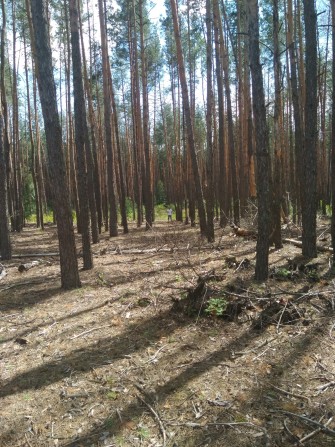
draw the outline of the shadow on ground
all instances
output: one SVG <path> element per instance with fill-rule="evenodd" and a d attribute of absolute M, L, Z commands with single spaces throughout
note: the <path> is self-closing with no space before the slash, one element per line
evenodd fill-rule
<path fill-rule="evenodd" d="M 170 310 L 147 320 L 140 324 L 136 323 L 132 324 L 119 336 L 100 340 L 98 344 L 93 344 L 73 352 L 57 361 L 50 361 L 17 376 L 7 383 L 3 385 L 0 391 L 0 399 L 12 394 L 40 388 L 58 382 L 68 376 L 70 371 L 85 371 L 103 364 L 110 363 L 144 348 L 162 337 L 171 335 L 178 327 L 189 324 L 191 320 L 179 316 L 172 320 Z M 183 387 L 192 380 L 201 376 L 215 367 L 231 359 L 231 353 L 245 348 L 252 344 L 266 329 L 266 324 L 260 330 L 248 329 L 237 339 L 194 363 L 162 385 L 156 387 L 155 394 L 148 392 L 146 397 L 154 402 L 156 398 L 161 405 L 167 397 Z M 316 343 L 317 337 L 325 326 L 325 321 L 322 324 L 309 328 L 305 335 L 301 336 L 283 359 L 281 364 L 274 367 L 267 381 L 280 385 L 282 371 L 292 368 L 299 361 L 300 357 Z M 92 431 L 73 441 L 62 445 L 71 447 L 99 445 L 101 434 L 107 429 L 102 423 L 100 427 L 95 427 Z M 257 412 L 257 406 L 261 405 L 262 399 L 269 388 L 263 386 L 262 388 L 256 387 L 249 392 L 249 398 L 244 411 L 251 409 Z M 135 400 L 123 409 L 123 419 L 128 420 L 135 419 L 148 409 Z M 110 418 L 107 426 L 112 427 L 111 435 L 118 435 L 123 428 L 116 413 Z M 209 433 L 207 429 L 201 429 L 196 436 L 196 445 L 200 445 L 208 439 Z M 210 433 L 211 445 L 223 436 L 224 430 Z M 8 443 L 11 435 L 9 431 L 1 436 L 0 441 Z M 185 440 L 178 442 L 180 446 L 187 445 Z M 257 446 L 266 445 L 265 441 L 261 444 L 259 438 Z M 150 338 L 143 335 L 150 333 Z M 226 416 L 224 410 L 222 416 Z"/>

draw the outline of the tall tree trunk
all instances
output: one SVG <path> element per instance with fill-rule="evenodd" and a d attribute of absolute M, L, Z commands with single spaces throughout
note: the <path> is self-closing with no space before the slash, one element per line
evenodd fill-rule
<path fill-rule="evenodd" d="M 10 152 L 9 127 L 9 119 L 7 99 L 6 93 L 5 78 L 5 51 L 6 29 L 7 20 L 6 15 L 6 9 L 4 0 L 1 0 L 2 23 L 1 34 L 1 45 L 0 76 L 1 104 L 3 116 L 4 125 L 3 136 L 3 146 L 6 169 L 7 189 L 8 201 L 7 199 L 8 211 L 12 225 L 12 231 L 13 229 L 13 222 L 12 218 L 13 214 L 13 208 L 11 188 L 10 186 L 11 182 L 10 178 L 12 173 L 11 171 Z"/>
<path fill-rule="evenodd" d="M 71 57 L 70 34 L 68 12 L 68 0 L 64 0 L 63 7 L 65 16 L 64 20 L 65 24 L 65 31 L 66 39 L 64 47 L 64 57 L 65 78 L 66 106 L 66 138 L 65 153 L 67 156 L 67 170 L 68 188 L 70 196 L 70 204 L 74 206 L 76 214 L 77 226 L 77 232 L 81 235 L 82 231 L 81 218 L 80 213 L 77 171 L 77 164 L 74 137 L 74 127 L 72 109 L 72 100 L 71 75 Z"/>
<path fill-rule="evenodd" d="M 1 260 L 7 260 L 11 259 L 11 244 L 9 234 L 8 220 L 7 191 L 7 179 L 6 166 L 4 152 L 4 124 L 1 107 L 0 108 L 0 210 L 1 208 L 0 217 L 0 254 Z M 1 38 L 1 52 L 3 48 L 2 41 L 2 35 Z M 2 92 L 0 91 L 0 97 Z"/>
<path fill-rule="evenodd" d="M 69 6 L 70 20 L 71 42 L 72 58 L 73 80 L 74 106 L 75 130 L 75 140 L 77 156 L 78 172 L 78 189 L 80 212 L 82 231 L 83 263 L 84 269 L 91 269 L 93 266 L 93 259 L 91 250 L 90 227 L 90 219 L 88 195 L 88 191 L 85 154 L 85 135 L 88 135 L 86 115 L 85 102 L 82 74 L 82 69 L 79 34 L 79 25 L 77 4 L 77 0 L 69 0 Z"/>
<path fill-rule="evenodd" d="M 258 0 L 248 0 L 249 26 L 249 35 L 250 57 L 252 81 L 252 97 L 255 126 L 256 152 L 257 166 L 256 174 L 257 182 L 258 216 L 258 232 L 256 252 L 256 261 L 255 278 L 258 280 L 265 280 L 268 276 L 269 233 L 270 225 L 270 171 L 269 140 L 266 119 L 265 97 L 264 93 L 263 82 L 262 66 L 260 62 L 259 21 L 259 15 Z"/>
<path fill-rule="evenodd" d="M 207 176 L 206 199 L 207 221 L 207 238 L 208 242 L 214 242 L 214 195 L 213 172 L 213 116 L 214 98 L 212 84 L 212 56 L 213 52 L 212 37 L 212 25 L 213 21 L 212 4 L 212 0 L 206 0 L 206 34 L 207 38 L 206 49 L 206 62 L 207 84 L 207 100 L 206 121 L 207 127 L 206 131 L 207 143 Z"/>
<path fill-rule="evenodd" d="M 64 289 L 71 289 L 80 287 L 80 283 L 71 211 L 68 191 L 66 185 L 66 173 L 62 150 L 62 135 L 57 107 L 56 91 L 53 72 L 52 61 L 52 55 L 49 43 L 46 6 L 43 0 L 31 0 L 31 11 L 34 35 L 32 36 L 37 73 L 38 84 L 43 115 L 45 126 L 46 137 L 48 152 L 48 161 L 49 175 L 53 190 L 53 203 L 56 216 L 59 242 L 61 275 L 61 284 Z"/>
<path fill-rule="evenodd" d="M 229 58 L 228 49 L 225 44 L 222 27 L 219 22 L 219 30 L 221 35 L 220 44 L 221 42 L 222 60 L 222 66 L 224 74 L 224 84 L 226 96 L 227 106 L 228 136 L 228 145 L 231 182 L 232 193 L 233 209 L 233 217 L 236 224 L 238 224 L 240 219 L 240 213 L 239 198 L 238 185 L 237 172 L 235 147 L 234 126 L 230 85 L 229 76 Z"/>
<path fill-rule="evenodd" d="M 90 137 L 87 114 L 85 109 L 84 131 L 86 164 L 88 194 L 91 223 L 92 241 L 94 244 L 99 242 L 99 231 L 101 231 L 101 208 L 100 185 L 99 176 L 97 173 L 97 160 L 93 158 L 96 153 L 95 121 L 92 99 L 91 90 L 88 82 L 84 41 L 82 27 L 81 12 L 78 5 L 79 30 L 81 50 L 83 86 L 83 96 L 85 91 L 89 112 L 88 112 L 91 123 L 91 140 Z M 84 107 L 85 105 L 85 96 L 84 98 Z"/>
<path fill-rule="evenodd" d="M 9 233 L 8 206 L 7 180 L 8 166 L 6 159 L 9 154 L 9 145 L 6 122 L 7 118 L 7 108 L 5 85 L 5 50 L 6 28 L 6 14 L 4 0 L 1 0 L 2 22 L 0 39 L 0 211 L 0 258 L 3 260 L 7 260 L 11 259 L 11 245 Z M 6 115 L 4 118 L 3 113 Z"/>
<path fill-rule="evenodd" d="M 137 15 L 135 7 L 135 1 L 132 0 L 131 7 L 130 24 L 132 29 L 130 33 L 131 51 L 131 62 L 130 64 L 132 72 L 132 106 L 133 128 L 133 145 L 135 177 L 135 196 L 137 204 L 137 226 L 140 227 L 143 221 L 143 190 L 145 189 L 143 186 L 144 165 L 143 154 L 143 137 L 141 100 L 140 89 L 138 47 L 137 22 L 136 19 Z"/>
<path fill-rule="evenodd" d="M 292 0 L 287 0 L 287 44 L 289 51 L 290 60 L 291 80 L 292 101 L 294 117 L 294 139 L 296 170 L 296 182 L 293 194 L 293 199 L 297 204 L 297 209 L 301 203 L 302 181 L 303 172 L 302 169 L 303 145 L 304 145 L 303 129 L 301 108 L 301 104 L 298 85 L 297 65 L 296 46 L 294 36 Z"/>
<path fill-rule="evenodd" d="M 37 184 L 39 199 L 39 207 L 40 225 L 42 230 L 44 230 L 44 211 L 46 207 L 46 200 L 44 180 L 44 173 L 45 169 L 44 156 L 42 153 L 40 129 L 38 116 L 37 97 L 37 81 L 35 71 L 33 73 L 33 90 L 34 110 L 35 132 L 36 154 L 35 165 L 35 169 L 37 180 Z"/>
<path fill-rule="evenodd" d="M 201 234 L 205 236 L 207 231 L 207 226 L 205 209 L 199 169 L 196 152 L 193 127 L 193 123 L 191 118 L 191 114 L 189 98 L 185 70 L 181 41 L 176 3 L 175 0 L 170 0 L 174 29 L 174 33 L 177 51 L 178 68 L 183 100 L 183 104 L 187 134 L 190 153 L 196 193 L 196 197 L 198 208 L 200 227 Z"/>
<path fill-rule="evenodd" d="M 303 194 L 302 207 L 302 254 L 310 258 L 317 257 L 316 238 L 317 189 L 317 155 L 316 151 L 317 145 L 317 64 L 317 18 L 314 1 L 308 0 L 304 0 L 305 37 L 306 41 L 306 57 L 305 61 L 306 67 L 306 92 L 305 96 L 306 100 L 305 107 L 305 143 L 304 152 L 302 160 L 303 168 L 303 186 L 302 190 Z"/>
<path fill-rule="evenodd" d="M 103 65 L 103 81 L 104 103 L 104 117 L 105 139 L 105 143 L 107 155 L 107 161 L 108 191 L 110 212 L 109 221 L 109 228 L 110 236 L 113 237 L 118 235 L 117 217 L 117 207 L 115 185 L 115 168 L 114 164 L 115 160 L 114 151 L 112 140 L 112 121 L 111 112 L 110 75 L 107 40 L 107 33 L 105 21 L 105 12 L 103 0 L 98 0 L 101 40 L 101 46 Z"/>
<path fill-rule="evenodd" d="M 270 239 L 270 244 L 274 243 L 276 249 L 282 248 L 281 227 L 281 206 L 283 190 L 282 159 L 283 142 L 282 139 L 283 128 L 282 123 L 282 111 L 281 88 L 281 67 L 279 41 L 279 23 L 278 0 L 273 0 L 273 23 L 274 45 L 274 71 L 275 93 L 274 118 L 274 179 L 272 191 L 272 231 Z"/>
<path fill-rule="evenodd" d="M 26 85 L 27 101 L 28 126 L 29 132 L 30 143 L 31 151 L 31 171 L 33 183 L 35 198 L 36 227 L 37 225 L 38 229 L 41 225 L 41 221 L 40 210 L 41 210 L 40 203 L 40 192 L 38 186 L 37 176 L 36 171 L 36 147 L 33 133 L 32 120 L 32 114 L 30 97 L 30 93 L 28 73 L 27 47 L 26 44 L 25 33 L 23 33 L 24 46 L 25 76 Z"/>
<path fill-rule="evenodd" d="M 101 233 L 103 221 L 102 216 L 102 207 L 101 174 L 99 171 L 98 148 L 99 150 L 98 139 L 98 127 L 97 120 L 93 104 L 93 87 L 89 81 L 88 77 L 89 77 L 86 60 L 81 16 L 80 16 L 80 32 L 82 52 L 84 84 L 88 107 L 92 151 L 93 165 L 92 174 L 94 185 L 95 203 L 97 214 L 97 218 L 98 232 Z M 89 1 L 87 0 L 86 4 L 86 8 L 88 20 L 89 50 L 90 58 L 89 57 L 90 67 L 90 77 L 92 77 L 92 66 L 94 62 L 92 59 L 92 36 L 91 23 L 89 11 Z M 92 233 L 93 244 L 95 243 L 94 236 Z"/>
<path fill-rule="evenodd" d="M 228 207 L 227 187 L 228 185 L 226 173 L 225 134 L 224 98 L 223 93 L 222 59 L 220 48 L 222 36 L 220 32 L 221 22 L 221 17 L 218 0 L 213 0 L 214 20 L 214 32 L 215 48 L 216 70 L 217 93 L 218 109 L 218 154 L 219 166 L 218 173 L 219 171 L 218 179 L 219 183 L 218 188 L 218 199 L 220 206 L 220 226 L 223 227 L 227 224 L 229 205 Z"/>
<path fill-rule="evenodd" d="M 333 265 L 335 265 L 335 3 L 331 0 L 332 16 L 332 129 L 331 152 L 331 184 L 332 206 L 331 231 L 332 244 L 333 250 Z"/>
<path fill-rule="evenodd" d="M 153 219 L 153 197 L 152 184 L 151 161 L 150 135 L 149 130 L 149 103 L 148 98 L 147 65 L 144 38 L 143 2 L 143 0 L 140 0 L 139 5 L 140 32 L 141 54 L 142 80 L 142 96 L 143 118 L 143 144 L 145 164 L 144 189 L 145 205 L 145 211 L 146 229 L 150 229 L 152 227 Z"/>
<path fill-rule="evenodd" d="M 16 56 L 17 58 L 16 41 L 17 37 L 16 32 L 16 6 L 14 1 L 12 4 L 12 16 L 13 20 L 12 33 L 13 51 L 12 82 L 12 152 L 13 174 L 12 192 L 13 200 L 13 206 L 14 216 L 13 214 L 14 231 L 18 232 L 22 231 L 24 222 L 24 217 L 22 197 L 22 164 L 20 147 L 19 124 L 19 115 L 18 92 L 17 71 Z"/>
<path fill-rule="evenodd" d="M 121 145 L 119 131 L 119 126 L 118 113 L 116 104 L 113 84 L 111 75 L 110 73 L 111 85 L 111 100 L 113 112 L 114 131 L 115 139 L 115 145 L 117 158 L 118 162 L 119 182 L 119 187 L 120 191 L 119 198 L 121 218 L 121 223 L 123 227 L 123 233 L 125 234 L 129 233 L 126 208 L 126 192 L 124 176 L 124 170 L 122 160 Z"/>

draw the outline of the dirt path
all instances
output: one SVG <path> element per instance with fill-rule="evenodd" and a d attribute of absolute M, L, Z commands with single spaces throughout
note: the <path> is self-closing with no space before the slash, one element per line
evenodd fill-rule
<path fill-rule="evenodd" d="M 307 445 L 305 446 L 335 446 L 335 421 L 333 417 L 335 405 L 335 326 L 334 311 L 335 291 L 334 278 L 329 271 L 329 255 L 323 252 L 316 262 L 307 264 L 299 257 L 300 249 L 289 245 L 270 255 L 272 278 L 265 284 L 253 282 L 255 242 L 232 237 L 227 230 L 216 229 L 216 242 L 212 247 L 200 238 L 197 231 L 183 225 L 159 223 L 149 232 L 132 227 L 129 235 L 110 239 L 103 235 L 99 244 L 94 247 L 94 270 L 81 272 L 83 288 L 65 293 L 60 288 L 58 258 L 51 256 L 24 258 L 24 263 L 39 259 L 40 265 L 20 273 L 18 267 L 22 258 L 2 263 L 7 274 L 0 279 L 0 443 L 0 447 L 91 446 L 195 447 L 200 446 L 234 447 Z M 236 313 L 221 318 L 196 312 L 188 315 L 180 310 L 196 289 L 199 278 L 212 278 L 204 282 L 204 297 L 226 298 L 232 306 L 239 302 Z M 53 226 L 43 232 L 28 226 L 22 234 L 14 235 L 14 254 L 57 252 L 57 240 Z"/>

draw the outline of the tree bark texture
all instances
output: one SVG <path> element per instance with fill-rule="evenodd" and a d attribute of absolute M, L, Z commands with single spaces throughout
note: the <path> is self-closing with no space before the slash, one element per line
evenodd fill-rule
<path fill-rule="evenodd" d="M 7 179 L 5 159 L 4 152 L 4 126 L 3 117 L 0 109 L 0 211 L 0 250 L 1 260 L 7 260 L 11 259 L 11 245 L 9 233 L 8 208 L 7 203 Z"/>
<path fill-rule="evenodd" d="M 77 162 L 78 190 L 81 224 L 81 230 L 83 253 L 84 270 L 93 268 L 93 259 L 91 250 L 90 229 L 90 218 L 88 194 L 87 176 L 87 172 L 85 156 L 85 137 L 88 133 L 87 127 L 85 103 L 82 74 L 82 67 L 80 50 L 79 29 L 78 13 L 77 4 L 77 0 L 70 0 L 69 5 L 70 19 L 71 41 L 72 59 L 73 81 L 74 105 L 75 131 L 75 142 L 77 157 Z"/>
<path fill-rule="evenodd" d="M 199 217 L 201 234 L 206 235 L 207 227 L 206 216 L 202 188 L 198 163 L 196 153 L 194 136 L 193 123 L 191 117 L 190 103 L 189 99 L 185 68 L 182 50 L 181 40 L 177 10 L 177 8 L 175 0 L 170 0 L 173 22 L 177 56 L 179 77 L 181 86 L 186 128 L 190 153 L 195 186 Z"/>
<path fill-rule="evenodd" d="M 259 12 L 257 0 L 248 0 L 249 26 L 249 45 L 252 82 L 252 98 L 255 127 L 256 151 L 257 167 L 256 171 L 257 187 L 258 211 L 258 231 L 256 253 L 256 259 L 255 278 L 258 280 L 265 280 L 268 276 L 268 262 L 270 218 L 270 171 L 269 140 L 266 118 L 265 98 L 264 94 L 262 68 L 260 60 L 259 29 Z"/>
<path fill-rule="evenodd" d="M 98 0 L 101 40 L 101 46 L 103 66 L 103 82 L 104 104 L 104 119 L 105 139 L 105 143 L 107 155 L 107 179 L 108 185 L 109 211 L 110 212 L 109 219 L 109 228 L 110 236 L 113 237 L 118 235 L 117 217 L 117 205 L 115 187 L 115 158 L 112 137 L 111 99 L 111 93 L 109 61 L 108 56 L 107 34 L 105 24 L 105 17 L 103 0 Z"/>
<path fill-rule="evenodd" d="M 307 257 L 312 258 L 317 257 L 316 240 L 317 189 L 317 103 L 317 75 L 318 77 L 317 69 L 318 65 L 317 60 L 317 18 L 314 1 L 310 0 L 304 0 L 305 35 L 306 43 L 306 65 L 305 124 L 305 145 L 302 160 L 303 168 L 302 211 L 302 254 Z"/>
<path fill-rule="evenodd" d="M 332 136 L 331 159 L 331 180 L 332 202 L 332 210 L 331 229 L 331 233 L 333 252 L 333 264 L 335 264 L 335 208 L 335 3 L 331 0 L 332 12 L 332 58 L 333 56 L 332 64 Z"/>
<path fill-rule="evenodd" d="M 80 283 L 72 218 L 67 187 L 65 166 L 62 149 L 62 136 L 57 105 L 56 90 L 54 80 L 51 49 L 49 44 L 48 27 L 48 20 L 45 2 L 42 0 L 31 0 L 31 10 L 34 34 L 32 37 L 34 41 L 36 67 L 39 91 L 44 121 L 48 154 L 48 169 L 50 181 L 53 189 L 53 206 L 56 217 L 59 243 L 61 276 L 61 284 L 64 289 L 70 289 L 80 287 Z"/>

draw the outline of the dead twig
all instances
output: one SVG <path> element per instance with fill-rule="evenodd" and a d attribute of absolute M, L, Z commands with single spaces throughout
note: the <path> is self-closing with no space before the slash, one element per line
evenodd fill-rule
<path fill-rule="evenodd" d="M 286 418 L 285 420 L 284 418 L 283 425 L 284 427 L 287 432 L 292 438 L 293 439 L 298 442 L 300 442 L 299 438 L 295 435 L 294 434 L 289 428 L 287 424 Z"/>
<path fill-rule="evenodd" d="M 276 329 L 277 333 L 279 333 L 279 330 L 282 319 L 285 312 L 288 304 L 290 302 L 286 301 L 285 305 L 280 315 L 280 317 L 278 321 Z"/>
<path fill-rule="evenodd" d="M 327 388 L 335 386 L 335 381 L 330 381 L 332 382 L 329 382 L 323 385 L 317 387 L 318 392 L 317 395 L 326 390 Z"/>
<path fill-rule="evenodd" d="M 156 353 L 152 356 L 148 359 L 148 360 L 143 363 L 144 366 L 145 364 L 155 362 L 155 360 L 156 360 L 159 353 L 167 346 L 169 345 L 166 344 L 162 346 L 156 351 Z"/>
<path fill-rule="evenodd" d="M 74 336 L 70 338 L 72 340 L 88 334 L 94 331 L 105 328 L 111 327 L 113 325 L 104 325 L 106 326 L 95 327 L 89 330 L 87 330 Z"/>
<path fill-rule="evenodd" d="M 283 410 L 276 410 L 277 412 L 285 414 L 288 416 L 294 417 L 302 420 L 303 421 L 307 424 L 316 426 L 324 433 L 332 437 L 335 437 L 335 431 L 331 429 L 330 429 L 324 424 L 322 424 L 305 416 Z"/>
<path fill-rule="evenodd" d="M 159 425 L 160 429 L 163 439 L 163 443 L 162 447 L 165 447 L 167 438 L 165 429 L 162 421 L 158 414 L 149 403 L 148 403 L 139 395 L 137 395 L 137 397 L 150 411 L 154 416 Z"/>
<path fill-rule="evenodd" d="M 234 271 L 236 273 L 243 265 L 246 261 L 246 258 L 243 258 L 242 261 L 241 260 L 238 266 Z"/>
<path fill-rule="evenodd" d="M 245 355 L 251 353 L 256 353 L 257 350 L 268 344 L 277 339 L 277 336 L 268 339 L 251 349 L 243 351 L 239 351 L 233 353 L 236 355 Z M 256 358 L 252 359 L 255 360 Z"/>
<path fill-rule="evenodd" d="M 243 425 L 249 427 L 256 427 L 260 429 L 262 428 L 257 425 L 256 425 L 251 422 L 208 422 L 205 424 L 201 424 L 198 422 L 168 422 L 167 424 L 172 426 L 175 427 L 183 427 L 200 428 L 204 428 L 216 426 L 221 425 L 219 426 L 230 427 L 235 427 L 241 425 Z"/>
<path fill-rule="evenodd" d="M 294 397 L 294 398 L 306 400 L 310 403 L 310 398 L 306 396 L 301 395 L 296 393 L 289 392 L 289 391 L 282 389 L 274 385 L 270 384 L 272 388 L 276 390 L 282 394 Z"/>
<path fill-rule="evenodd" d="M 249 427 L 253 429 L 260 430 L 263 432 L 264 436 L 267 436 L 267 433 L 264 427 L 259 426 L 250 422 L 212 422 L 201 424 L 202 423 L 190 422 L 177 422 L 179 423 L 171 422 L 167 422 L 166 420 L 166 424 L 172 426 L 183 426 L 193 428 L 198 428 L 205 429 L 209 427 L 218 426 L 224 426 L 234 428 L 232 427 L 244 426 Z"/>
<path fill-rule="evenodd" d="M 325 233 L 329 232 L 331 227 L 329 225 L 317 238 L 317 240 L 320 240 L 323 236 Z"/>
<path fill-rule="evenodd" d="M 310 433 L 305 436 L 298 441 L 302 444 L 308 440 L 309 440 L 317 434 L 321 432 L 322 430 L 321 428 L 317 428 L 317 429 Z M 332 417 L 323 425 L 326 427 L 328 426 L 333 419 L 333 417 Z"/>
<path fill-rule="evenodd" d="M 27 435 L 27 433 L 25 433 L 25 439 L 29 447 L 32 447 L 32 444 L 31 444 Z"/>
<path fill-rule="evenodd" d="M 258 359 L 264 355 L 268 350 L 272 349 L 270 346 L 268 347 L 260 353 L 260 354 L 253 358 L 253 362 L 254 361 Z"/>

